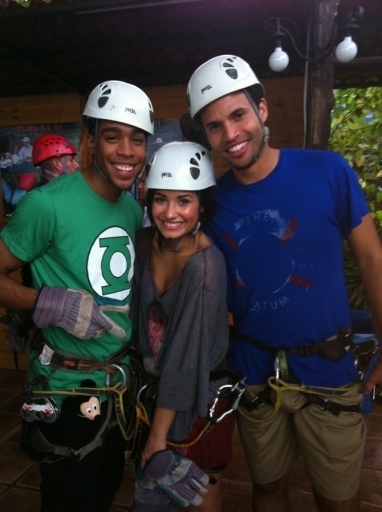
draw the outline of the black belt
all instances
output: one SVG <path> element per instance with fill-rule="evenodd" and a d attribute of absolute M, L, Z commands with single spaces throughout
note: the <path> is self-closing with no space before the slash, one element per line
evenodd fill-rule
<path fill-rule="evenodd" d="M 321 410 L 329 412 L 338 417 L 341 412 L 352 412 L 359 413 L 361 406 L 359 405 L 342 405 L 331 401 L 318 395 L 314 394 L 306 394 L 307 402 L 300 408 L 302 409 L 309 406 L 313 404 L 317 405 Z"/>
<path fill-rule="evenodd" d="M 340 330 L 334 339 L 329 339 L 319 343 L 316 343 L 306 346 L 287 348 L 276 348 L 267 346 L 240 333 L 234 326 L 230 326 L 230 339 L 237 339 L 251 344 L 256 347 L 271 353 L 275 356 L 281 349 L 285 354 L 286 356 L 293 355 L 298 355 L 304 357 L 309 357 L 315 355 L 323 356 L 333 360 L 340 360 L 346 354 L 348 349 L 352 347 L 352 341 L 353 335 L 350 329 L 346 330 Z"/>
<path fill-rule="evenodd" d="M 331 401 L 317 394 L 310 394 L 302 393 L 306 399 L 305 404 L 300 408 L 303 409 L 314 404 L 324 411 L 327 411 L 338 417 L 341 412 L 350 412 L 359 413 L 361 406 L 359 405 L 342 405 Z M 262 406 L 267 404 L 273 406 L 274 404 L 271 398 L 271 387 L 267 385 L 264 390 L 260 392 L 253 398 L 249 400 L 244 394 L 242 397 L 240 403 L 243 407 L 249 411 L 254 409 L 259 410 Z"/>

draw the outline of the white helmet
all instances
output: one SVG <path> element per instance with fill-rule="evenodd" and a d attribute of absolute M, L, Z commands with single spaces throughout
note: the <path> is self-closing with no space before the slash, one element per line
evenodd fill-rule
<path fill-rule="evenodd" d="M 149 189 L 156 189 L 194 191 L 203 190 L 216 184 L 212 159 L 207 149 L 203 145 L 188 141 L 183 142 L 173 142 L 166 144 L 159 149 L 153 156 L 147 167 L 147 175 L 145 186 Z"/>
<path fill-rule="evenodd" d="M 81 123 L 86 129 L 88 126 L 88 118 L 100 119 L 119 122 L 136 127 L 150 134 L 154 134 L 154 113 L 151 101 L 148 97 L 142 90 L 135 86 L 121 81 L 113 80 L 99 84 L 90 94 L 81 117 Z"/>
<path fill-rule="evenodd" d="M 233 55 L 222 55 L 213 58 L 203 64 L 194 72 L 189 81 L 187 89 L 187 99 L 190 110 L 191 117 L 193 118 L 207 105 L 217 99 L 229 94 L 257 84 L 261 87 L 262 94 L 264 94 L 264 89 L 257 77 L 247 62 L 241 58 Z"/>

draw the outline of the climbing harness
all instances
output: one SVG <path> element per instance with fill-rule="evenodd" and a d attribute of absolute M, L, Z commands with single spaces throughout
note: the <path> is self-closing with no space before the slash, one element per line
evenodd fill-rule
<path fill-rule="evenodd" d="M 231 326 L 230 331 L 230 339 L 240 339 L 274 355 L 274 376 L 270 377 L 265 388 L 254 397 L 250 398 L 244 394 L 241 400 L 238 410 L 242 416 L 255 423 L 263 423 L 271 420 L 276 414 L 281 404 L 281 393 L 286 390 L 291 390 L 303 393 L 306 400 L 301 409 L 314 404 L 322 410 L 337 416 L 342 412 L 361 412 L 361 405 L 343 405 L 331 401 L 328 396 L 339 396 L 352 391 L 362 393 L 362 382 L 370 368 L 377 355 L 382 352 L 382 346 L 379 342 L 377 336 L 372 332 L 358 343 L 353 341 L 357 334 L 350 329 L 339 331 L 338 335 L 329 338 L 323 342 L 306 346 L 281 349 L 275 349 L 244 336 Z M 302 357 L 309 357 L 313 355 L 319 355 L 334 360 L 340 360 L 348 351 L 352 351 L 354 358 L 354 362 L 360 380 L 352 386 L 334 388 L 314 387 L 290 382 L 287 359 L 289 355 L 298 355 Z M 273 408 L 272 412 L 265 418 L 257 419 L 248 413 L 254 410 L 258 410 L 267 404 Z"/>
<path fill-rule="evenodd" d="M 210 406 L 206 423 L 204 427 L 196 434 L 194 438 L 186 443 L 167 441 L 168 445 L 175 448 L 183 448 L 192 446 L 205 437 L 212 430 L 215 425 L 223 420 L 228 415 L 237 410 L 241 398 L 245 389 L 245 382 L 235 372 L 228 370 L 218 370 L 210 373 L 210 381 L 226 379 L 227 383 L 220 386 L 217 390 L 214 400 Z M 152 422 L 155 409 L 158 387 L 158 380 L 146 383 L 138 392 L 136 402 L 137 416 L 136 414 L 137 423 L 135 431 L 138 436 L 142 434 L 144 430 L 144 426 L 151 427 Z M 134 448 L 137 453 L 142 445 L 141 440 L 137 439 L 139 445 Z"/>
<path fill-rule="evenodd" d="M 58 445 L 50 442 L 44 435 L 36 422 L 31 423 L 23 422 L 22 429 L 21 439 L 20 443 L 23 450 L 30 454 L 31 457 L 40 462 L 49 463 L 53 463 L 60 459 L 68 457 L 75 461 L 79 461 L 92 451 L 102 445 L 106 435 L 111 428 L 115 426 L 111 421 L 112 411 L 112 397 L 108 398 L 108 407 L 106 416 L 100 428 L 94 437 L 90 442 L 78 449 L 70 448 L 72 447 Z"/>
<path fill-rule="evenodd" d="M 357 383 L 351 386 L 347 386 L 336 388 L 331 388 L 308 386 L 301 384 L 292 384 L 279 379 L 277 381 L 275 376 L 271 376 L 268 380 L 268 382 L 263 391 L 257 394 L 254 398 L 250 399 L 244 395 L 240 403 L 238 410 L 240 414 L 248 420 L 254 423 L 264 423 L 270 421 L 277 413 L 281 404 L 281 394 L 285 391 L 295 391 L 303 394 L 306 400 L 300 409 L 303 409 L 314 404 L 324 411 L 327 411 L 337 416 L 342 412 L 351 412 L 360 413 L 360 405 L 342 405 L 332 401 L 327 397 L 340 396 L 348 393 L 360 391 L 360 384 Z M 268 405 L 273 408 L 271 413 L 264 418 L 258 419 L 248 413 L 254 409 L 259 410 L 264 405 Z"/>
<path fill-rule="evenodd" d="M 35 342 L 36 355 L 53 369 L 53 375 L 57 368 L 62 370 L 80 372 L 87 374 L 95 370 L 105 371 L 105 386 L 96 388 L 92 387 L 82 387 L 57 390 L 35 390 L 37 385 L 45 386 L 52 376 L 46 378 L 36 377 L 30 384 L 24 395 L 25 400 L 21 409 L 21 414 L 24 420 L 24 428 L 22 444 L 25 450 L 33 453 L 39 457 L 43 457 L 43 462 L 54 462 L 59 457 L 70 457 L 78 461 L 103 443 L 105 436 L 110 429 L 118 425 L 125 440 L 129 442 L 134 438 L 135 416 L 135 398 L 137 389 L 142 386 L 143 367 L 140 356 L 132 346 L 128 345 L 102 362 L 96 361 L 83 356 L 79 357 L 53 348 L 39 332 L 38 338 Z M 39 422 L 52 423 L 60 417 L 61 411 L 54 398 L 61 397 L 75 397 L 88 396 L 99 397 L 103 396 L 107 397 L 107 414 L 99 430 L 93 440 L 78 450 L 54 444 L 46 439 L 38 425 Z M 121 380 L 113 384 L 117 375 L 121 375 Z M 121 363 L 127 356 L 129 357 L 129 363 Z M 115 420 L 112 416 L 114 404 Z"/>

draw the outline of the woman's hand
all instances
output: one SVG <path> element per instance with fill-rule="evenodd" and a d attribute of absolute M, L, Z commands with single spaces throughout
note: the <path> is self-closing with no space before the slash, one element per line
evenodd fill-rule
<path fill-rule="evenodd" d="M 155 453 L 167 449 L 167 435 L 171 425 L 176 415 L 176 411 L 159 407 L 156 407 L 149 435 L 141 457 L 141 467 L 143 468 Z"/>
<path fill-rule="evenodd" d="M 154 454 L 160 451 L 167 449 L 167 443 L 166 438 L 156 438 L 155 435 L 151 435 L 151 431 L 141 456 L 141 467 L 144 468 Z"/>

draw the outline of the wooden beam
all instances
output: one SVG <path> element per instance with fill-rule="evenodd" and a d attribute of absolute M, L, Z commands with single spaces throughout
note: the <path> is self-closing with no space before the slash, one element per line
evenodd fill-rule
<path fill-rule="evenodd" d="M 309 59 L 307 63 L 305 76 L 306 84 L 306 125 L 304 146 L 308 148 L 321 149 L 326 149 L 328 144 L 330 134 L 331 112 L 334 106 L 333 85 L 334 78 L 333 51 L 327 57 L 319 62 L 314 62 L 313 57 L 314 53 L 317 49 L 317 45 L 320 44 L 320 52 L 324 48 L 330 43 L 333 25 L 338 5 L 338 0 L 312 0 L 311 4 L 309 49 L 308 51 Z M 314 35 L 316 29 L 319 29 L 318 38 Z"/>

